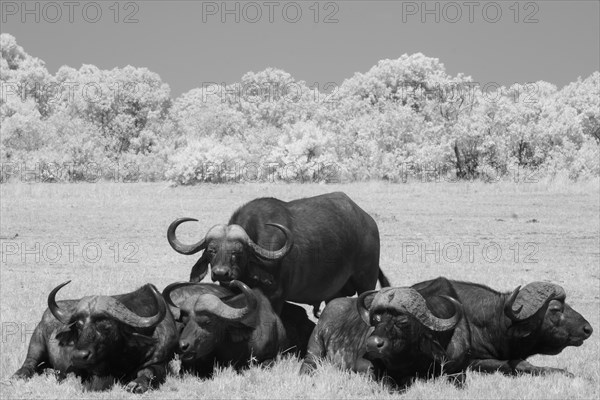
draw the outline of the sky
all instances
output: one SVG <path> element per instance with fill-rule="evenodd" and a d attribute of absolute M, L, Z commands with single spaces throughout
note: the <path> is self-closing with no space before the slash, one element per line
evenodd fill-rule
<path fill-rule="evenodd" d="M 211 82 L 228 84 L 238 81 L 244 73 L 274 67 L 282 69 L 311 86 L 322 88 L 330 82 L 337 86 L 357 72 L 366 72 L 381 59 L 395 59 L 404 54 L 422 53 L 440 60 L 450 74 L 464 73 L 483 85 L 489 83 L 506 85 L 544 80 L 555 84 L 559 87 L 600 69 L 600 1 L 374 1 L 164 1 L 39 1 L 2 1 L 0 11 L 1 33 L 11 33 L 30 55 L 42 58 L 53 75 L 64 64 L 78 69 L 83 64 L 93 64 L 103 69 L 127 66 L 146 67 L 160 75 L 163 81 L 169 84 L 173 97 Z"/>

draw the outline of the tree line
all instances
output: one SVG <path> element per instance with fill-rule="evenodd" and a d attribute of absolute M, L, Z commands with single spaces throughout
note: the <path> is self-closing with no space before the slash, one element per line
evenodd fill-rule
<path fill-rule="evenodd" d="M 0 35 L 2 95 L 0 101 L 2 181 L 18 178 L 23 170 L 43 181 L 88 180 L 92 170 L 95 178 L 113 179 L 117 169 L 122 180 L 168 180 L 181 184 L 258 180 L 339 182 L 371 180 L 405 181 L 409 179 L 503 179 L 516 170 L 536 171 L 549 176 L 564 175 L 574 180 L 600 176 L 600 75 L 597 71 L 560 89 L 545 81 L 507 86 L 479 83 L 464 75 L 449 76 L 440 60 L 418 53 L 380 61 L 367 72 L 355 74 L 339 84 L 309 85 L 276 68 L 247 73 L 232 85 L 206 83 L 173 99 L 168 85 L 146 68 L 127 67 L 102 70 L 90 64 L 76 69 L 64 65 L 52 76 L 42 60 L 26 53 L 11 34 Z"/>

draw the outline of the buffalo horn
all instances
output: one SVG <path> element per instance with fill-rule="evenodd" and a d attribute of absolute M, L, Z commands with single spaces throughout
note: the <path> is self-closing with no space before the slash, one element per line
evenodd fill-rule
<path fill-rule="evenodd" d="M 179 308 L 178 306 L 174 304 L 171 297 L 171 293 L 175 290 L 181 287 L 192 286 L 196 285 L 196 283 L 192 282 L 176 282 L 170 284 L 163 290 L 162 295 L 165 300 L 167 304 L 175 308 Z"/>
<path fill-rule="evenodd" d="M 368 296 L 378 292 L 376 291 L 378 290 L 369 290 L 359 295 L 357 302 L 357 309 L 363 321 L 368 325 L 370 325 L 370 317 L 369 308 L 365 306 L 365 301 L 367 297 Z"/>
<path fill-rule="evenodd" d="M 98 296 L 96 302 L 94 311 L 98 313 L 104 313 L 127 325 L 137 328 L 149 328 L 154 327 L 160 323 L 164 318 L 166 314 L 166 305 L 164 300 L 162 297 L 152 285 L 149 285 L 158 307 L 158 311 L 155 315 L 147 317 L 143 317 L 130 310 L 124 305 L 113 297 L 105 296 Z"/>
<path fill-rule="evenodd" d="M 529 318 L 536 314 L 541 309 L 552 299 L 556 299 L 564 301 L 566 294 L 564 290 L 561 286 L 548 282 L 532 282 L 521 289 L 518 286 L 505 303 L 505 315 L 513 321 L 521 321 Z M 516 310 L 513 309 L 514 305 L 518 307 Z"/>
<path fill-rule="evenodd" d="M 462 316 L 462 306 L 459 302 L 445 296 L 444 297 L 452 302 L 456 311 L 453 316 L 447 319 L 436 317 L 429 309 L 425 300 L 415 289 L 409 288 L 386 288 L 381 290 L 373 301 L 371 308 L 377 307 L 394 308 L 402 312 L 406 312 L 410 314 L 426 327 L 434 331 L 446 331 L 454 328 L 460 320 Z"/>
<path fill-rule="evenodd" d="M 175 232 L 177 228 L 181 223 L 189 221 L 197 221 L 197 219 L 191 218 L 179 218 L 172 222 L 169 226 L 167 233 L 167 238 L 169 243 L 174 250 L 181 254 L 188 255 L 194 254 L 202 250 L 206 247 L 206 242 L 205 238 L 194 244 L 190 245 L 186 245 L 180 242 L 177 238 Z"/>
<path fill-rule="evenodd" d="M 518 321 L 520 317 L 516 316 L 522 311 L 523 306 L 521 305 L 518 310 L 514 311 L 512 307 L 519 293 L 521 286 L 518 286 L 512 293 L 509 298 L 506 302 L 505 304 L 504 311 L 506 316 L 513 321 Z"/>
<path fill-rule="evenodd" d="M 268 250 L 263 248 L 258 245 L 246 234 L 246 242 L 249 247 L 257 254 L 262 257 L 269 260 L 277 260 L 282 258 L 289 252 L 293 245 L 293 236 L 288 228 L 282 225 L 274 223 L 266 223 L 265 225 L 273 226 L 277 228 L 283 232 L 286 238 L 286 242 L 284 246 L 280 249 L 275 251 Z"/>
<path fill-rule="evenodd" d="M 244 295 L 246 300 L 246 304 L 244 307 L 240 308 L 231 307 L 216 296 L 212 294 L 203 294 L 198 297 L 195 310 L 196 312 L 207 311 L 224 319 L 234 321 L 238 321 L 255 311 L 258 305 L 258 301 L 255 294 L 248 286 L 237 280 L 232 280 L 229 285 L 237 287 L 241 290 Z"/>
<path fill-rule="evenodd" d="M 56 303 L 55 297 L 57 292 L 63 287 L 71 282 L 70 280 L 59 285 L 52 290 L 48 296 L 48 307 L 53 315 L 56 319 L 64 324 L 68 324 L 69 320 L 69 315 L 65 311 L 60 309 Z"/>

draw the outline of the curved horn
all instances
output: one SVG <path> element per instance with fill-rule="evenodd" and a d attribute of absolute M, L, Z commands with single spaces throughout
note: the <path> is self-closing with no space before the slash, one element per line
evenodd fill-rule
<path fill-rule="evenodd" d="M 174 250 L 181 254 L 187 255 L 191 255 L 196 253 L 202 250 L 206 247 L 205 238 L 194 244 L 190 245 L 186 245 L 180 242 L 177 238 L 175 232 L 177 228 L 181 223 L 189 221 L 198 221 L 197 219 L 191 218 L 179 218 L 172 222 L 169 226 L 167 233 L 167 238 L 169 243 Z"/>
<path fill-rule="evenodd" d="M 460 320 L 462 313 L 462 305 L 457 301 L 450 300 L 453 304 L 455 308 L 455 314 L 449 318 L 440 318 L 435 316 L 427 306 L 426 300 L 414 288 L 387 288 L 380 291 L 373 301 L 371 308 L 375 307 L 394 308 L 400 311 L 409 313 L 425 326 L 434 331 L 444 331 L 453 329 Z"/>
<path fill-rule="evenodd" d="M 71 282 L 70 280 L 59 285 L 52 290 L 48 296 L 47 303 L 50 310 L 53 316 L 59 321 L 64 324 L 68 324 L 70 316 L 63 310 L 60 309 L 56 303 L 55 298 L 57 292 L 63 287 Z"/>
<path fill-rule="evenodd" d="M 246 314 L 254 312 L 258 306 L 258 300 L 255 293 L 248 286 L 242 282 L 237 280 L 232 280 L 229 284 L 229 288 L 234 286 L 238 288 L 244 295 L 247 303 L 246 307 L 247 311 Z"/>
<path fill-rule="evenodd" d="M 505 314 L 513 321 L 521 321 L 529 318 L 533 316 L 551 300 L 555 299 L 564 301 L 566 294 L 564 290 L 561 286 L 548 282 L 532 282 L 524 287 L 515 294 L 515 291 L 507 301 L 505 307 Z M 518 310 L 513 310 L 514 305 L 518 306 Z"/>
<path fill-rule="evenodd" d="M 241 282 L 234 280 L 230 282 L 230 286 L 236 286 L 241 290 L 245 297 L 247 303 L 244 307 L 240 308 L 231 307 L 216 296 L 212 294 L 204 294 L 199 296 L 196 305 L 196 312 L 207 311 L 224 319 L 232 321 L 238 321 L 244 318 L 251 313 L 255 311 L 258 305 L 258 300 L 252 290 L 247 286 Z"/>
<path fill-rule="evenodd" d="M 179 308 L 178 306 L 173 303 L 171 296 L 171 292 L 181 287 L 192 286 L 196 285 L 196 283 L 192 282 L 177 282 L 169 284 L 164 290 L 163 289 L 162 295 L 165 300 L 167 304 L 175 308 Z"/>
<path fill-rule="evenodd" d="M 444 295 L 442 295 L 438 297 L 440 297 L 444 298 L 450 302 L 451 302 L 454 308 L 454 314 L 452 318 L 456 318 L 456 322 L 453 327 L 448 329 L 450 329 L 454 328 L 462 318 L 463 316 L 463 307 L 461 303 L 456 299 L 450 296 Z"/>
<path fill-rule="evenodd" d="M 453 329 L 458 323 L 462 315 L 462 305 L 457 301 L 448 296 L 441 296 L 451 301 L 454 307 L 455 311 L 453 316 L 448 318 L 440 318 L 435 316 L 427 306 L 425 299 L 417 292 L 415 291 L 411 295 L 412 302 L 410 311 L 413 316 L 426 327 L 434 331 L 445 331 Z"/>
<path fill-rule="evenodd" d="M 270 260 L 277 260 L 282 258 L 289 252 L 293 245 L 293 236 L 289 229 L 282 225 L 274 223 L 266 223 L 265 225 L 273 226 L 277 228 L 283 232 L 286 238 L 286 242 L 284 246 L 280 249 L 275 251 L 267 250 L 263 248 L 258 245 L 246 234 L 246 242 L 252 249 L 255 253 L 264 258 Z"/>
<path fill-rule="evenodd" d="M 192 268 L 190 275 L 190 282 L 201 282 L 207 274 L 209 265 L 210 257 L 209 258 L 206 251 L 202 255 L 194 265 Z"/>
<path fill-rule="evenodd" d="M 358 312 L 362 319 L 366 324 L 370 326 L 371 325 L 370 320 L 370 315 L 369 310 L 364 303 L 367 296 L 377 292 L 377 290 L 369 290 L 359 295 L 357 302 L 357 308 Z"/>
<path fill-rule="evenodd" d="M 153 285 L 149 285 L 151 291 L 158 307 L 158 311 L 155 315 L 147 317 L 142 317 L 129 309 L 115 298 L 107 296 L 99 296 L 98 295 L 94 312 L 101 312 L 107 314 L 125 324 L 137 328 L 152 328 L 159 324 L 164 318 L 166 314 L 166 305 L 164 300 Z"/>
<path fill-rule="evenodd" d="M 520 317 L 516 316 L 522 311 L 523 306 L 521 305 L 518 310 L 514 311 L 512 307 L 519 293 L 521 286 L 518 286 L 512 293 L 508 299 L 505 304 L 504 311 L 505 315 L 512 321 L 518 321 Z"/>

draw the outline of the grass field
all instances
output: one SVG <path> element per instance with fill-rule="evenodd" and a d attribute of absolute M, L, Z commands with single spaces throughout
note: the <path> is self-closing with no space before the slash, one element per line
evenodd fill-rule
<path fill-rule="evenodd" d="M 573 379 L 560 375 L 541 377 L 468 374 L 466 388 L 458 389 L 442 380 L 417 383 L 401 396 L 408 398 L 571 398 L 584 399 L 600 397 L 600 252 L 600 191 L 597 181 L 585 184 L 443 183 L 382 184 L 376 183 L 338 185 L 262 184 L 212 185 L 173 188 L 165 184 L 9 184 L 0 186 L 2 248 L 0 313 L 2 332 L 0 363 L 1 398 L 390 398 L 399 393 L 388 393 L 386 387 L 355 374 L 341 372 L 326 364 L 313 378 L 296 376 L 301 363 L 295 358 L 283 358 L 270 369 L 254 367 L 238 375 L 230 369 L 221 369 L 213 380 L 205 381 L 189 376 L 171 375 L 160 389 L 140 396 L 128 394 L 118 385 L 106 392 L 84 392 L 81 383 L 72 376 L 59 384 L 52 374 L 38 376 L 26 382 L 8 380 L 25 359 L 29 335 L 45 310 L 47 293 L 62 281 L 74 280 L 60 292 L 59 299 L 76 298 L 89 294 L 113 294 L 132 290 L 149 281 L 161 289 L 172 281 L 187 280 L 196 257 L 176 254 L 166 242 L 166 227 L 175 218 L 189 215 L 201 222 L 181 225 L 181 238 L 195 241 L 216 223 L 225 223 L 236 208 L 252 198 L 269 195 L 288 200 L 342 189 L 377 220 L 381 237 L 381 266 L 394 285 L 401 286 L 440 276 L 479 282 L 506 291 L 533 280 L 549 280 L 565 287 L 568 302 L 589 320 L 596 332 L 579 348 L 570 347 L 555 357 L 538 356 L 531 359 L 534 364 L 565 368 L 577 376 Z"/>

